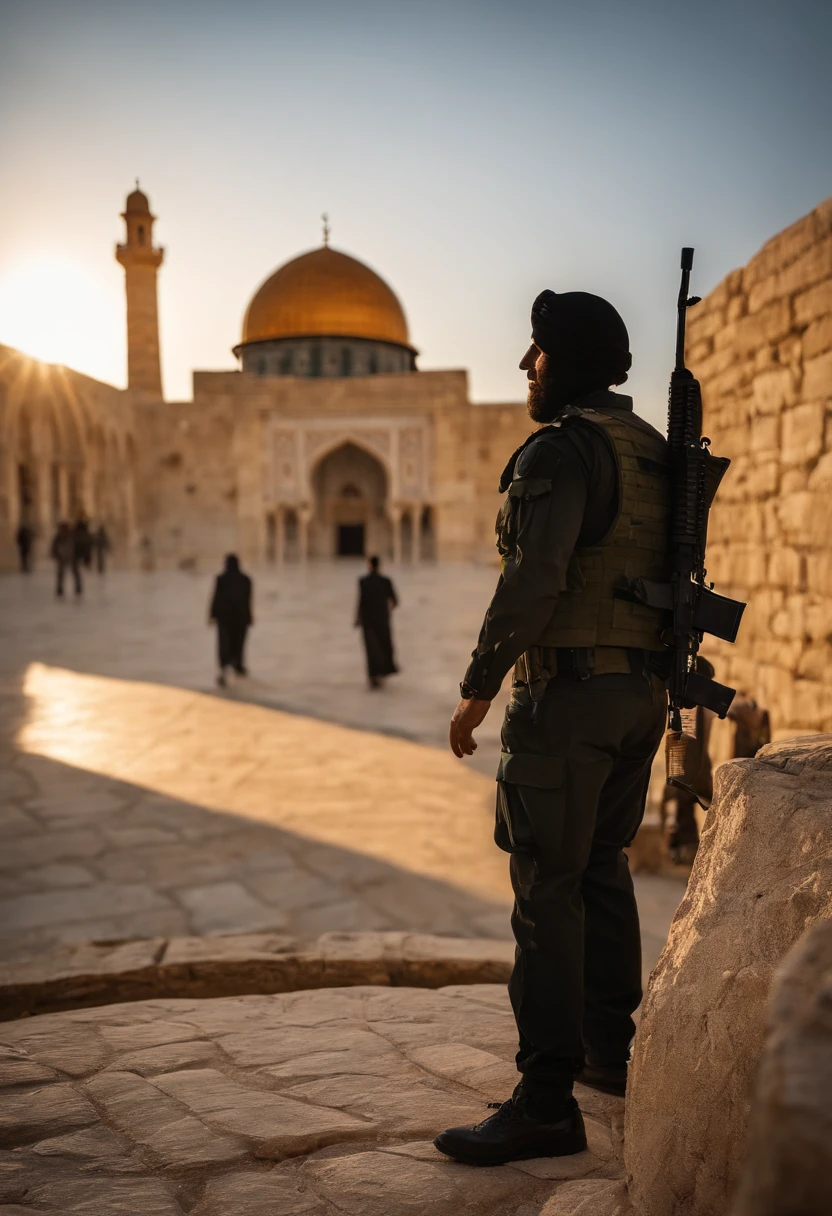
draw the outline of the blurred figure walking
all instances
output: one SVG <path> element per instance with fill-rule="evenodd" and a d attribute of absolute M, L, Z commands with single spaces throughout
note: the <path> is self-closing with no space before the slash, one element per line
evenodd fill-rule
<path fill-rule="evenodd" d="M 218 659 L 219 671 L 216 683 L 223 688 L 226 684 L 226 669 L 231 666 L 240 676 L 248 674 L 243 659 L 245 641 L 249 627 L 253 624 L 252 607 L 252 580 L 241 571 L 238 557 L 230 553 L 225 559 L 225 570 L 217 577 L 210 609 L 209 622 L 216 622 L 218 637 Z"/>
<path fill-rule="evenodd" d="M 86 518 L 82 516 L 77 520 L 74 530 L 75 557 L 77 562 L 84 565 L 88 570 L 91 566 L 93 547 L 93 538 Z"/>
<path fill-rule="evenodd" d="M 392 609 L 398 606 L 398 600 L 391 580 L 379 572 L 380 560 L 376 555 L 368 559 L 368 573 L 359 580 L 359 596 L 354 626 L 362 628 L 366 656 L 369 685 L 371 689 L 381 688 L 384 677 L 398 672 L 393 651 L 390 616 Z"/>
<path fill-rule="evenodd" d="M 67 570 L 71 570 L 74 581 L 75 596 L 79 596 L 84 592 L 75 541 L 75 534 L 67 522 L 63 521 L 59 524 L 50 549 L 50 555 L 56 564 L 56 597 L 63 597 L 64 591 L 64 581 Z"/>
<path fill-rule="evenodd" d="M 104 524 L 102 522 L 93 534 L 92 539 L 93 550 L 95 554 L 97 572 L 104 575 L 106 567 L 106 558 L 112 548 L 110 540 Z"/>
<path fill-rule="evenodd" d="M 23 521 L 19 526 L 16 533 L 16 543 L 19 554 L 20 571 L 25 574 L 32 571 L 32 552 L 35 536 L 35 530 Z"/>

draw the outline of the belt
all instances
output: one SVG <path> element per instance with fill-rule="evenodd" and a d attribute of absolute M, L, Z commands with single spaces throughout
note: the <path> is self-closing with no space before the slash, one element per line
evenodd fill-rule
<path fill-rule="evenodd" d="M 640 649 L 604 646 L 592 647 L 531 647 L 518 661 L 515 670 L 515 679 L 532 687 L 555 677 L 562 677 L 585 680 L 593 676 L 608 674 L 642 674 L 646 667 L 646 652 Z"/>

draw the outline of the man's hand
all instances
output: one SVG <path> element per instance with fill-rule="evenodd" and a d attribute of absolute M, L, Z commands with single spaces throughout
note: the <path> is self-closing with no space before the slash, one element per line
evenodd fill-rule
<path fill-rule="evenodd" d="M 473 738 L 473 732 L 484 720 L 491 706 L 491 701 L 473 698 L 460 700 L 451 720 L 449 736 L 451 749 L 458 758 L 473 754 L 477 747 L 477 743 Z"/>

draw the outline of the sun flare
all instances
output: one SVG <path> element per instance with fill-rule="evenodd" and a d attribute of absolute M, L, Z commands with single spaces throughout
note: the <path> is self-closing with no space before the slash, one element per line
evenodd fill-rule
<path fill-rule="evenodd" d="M 108 343 L 101 338 L 109 328 L 108 315 L 112 313 L 113 305 L 106 287 L 94 279 L 82 266 L 62 255 L 43 251 L 36 255 L 12 264 L 0 274 L 0 342 L 17 348 L 29 355 L 47 362 L 63 364 L 88 374 L 101 376 L 109 372 Z"/>

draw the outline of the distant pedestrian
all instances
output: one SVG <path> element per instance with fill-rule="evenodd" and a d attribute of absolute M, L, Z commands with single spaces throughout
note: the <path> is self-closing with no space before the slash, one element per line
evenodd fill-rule
<path fill-rule="evenodd" d="M 96 566 L 98 574 L 104 574 L 106 567 L 106 559 L 112 547 L 107 531 L 103 523 L 101 523 L 93 534 L 92 539 L 93 549 L 96 559 Z"/>
<path fill-rule="evenodd" d="M 18 528 L 16 534 L 16 543 L 19 554 L 20 569 L 22 573 L 30 573 L 32 566 L 32 552 L 35 536 L 34 530 L 24 521 Z"/>
<path fill-rule="evenodd" d="M 83 586 L 78 558 L 76 550 L 74 532 L 66 521 L 60 523 L 51 545 L 50 554 L 56 565 L 56 596 L 62 597 L 64 593 L 64 580 L 67 570 L 71 570 L 74 582 L 75 595 L 80 596 L 83 591 Z"/>
<path fill-rule="evenodd" d="M 224 572 L 217 577 L 208 620 L 216 623 L 218 636 L 218 659 L 219 671 L 216 683 L 223 688 L 226 683 L 226 668 L 231 667 L 240 675 L 244 676 L 248 673 L 244 663 L 244 646 L 249 627 L 253 624 L 252 605 L 252 580 L 240 570 L 239 560 L 235 554 L 226 556 Z"/>
<path fill-rule="evenodd" d="M 380 560 L 376 555 L 368 559 L 368 573 L 359 580 L 359 596 L 356 614 L 355 625 L 362 628 L 366 656 L 369 685 L 371 689 L 381 688 L 384 677 L 398 672 L 393 650 L 390 616 L 391 610 L 398 606 L 398 600 L 391 580 L 379 572 Z"/>
<path fill-rule="evenodd" d="M 81 516 L 76 523 L 74 530 L 75 556 L 78 563 L 84 565 L 88 570 L 91 566 L 93 549 L 93 538 L 87 520 Z"/>

